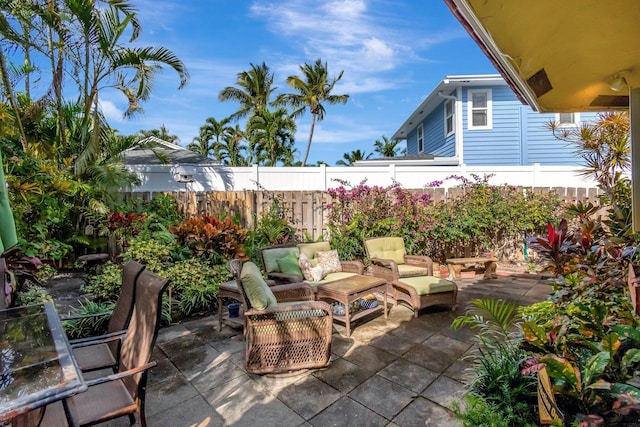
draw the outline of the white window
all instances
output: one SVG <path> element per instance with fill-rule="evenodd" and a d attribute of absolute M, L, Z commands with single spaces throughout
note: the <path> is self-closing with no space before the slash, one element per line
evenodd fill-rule
<path fill-rule="evenodd" d="M 468 90 L 468 129 L 492 129 L 492 93 L 491 89 L 485 89 L 483 90 Z"/>
<path fill-rule="evenodd" d="M 424 150 L 424 132 L 423 125 L 424 124 L 420 123 L 417 128 L 417 152 L 421 154 Z"/>
<path fill-rule="evenodd" d="M 556 113 L 556 123 L 561 127 L 574 127 L 579 126 L 580 122 L 580 117 L 579 113 Z"/>
<path fill-rule="evenodd" d="M 452 135 L 455 131 L 455 121 L 454 108 L 454 104 L 453 100 L 446 100 L 444 106 L 444 117 L 445 133 L 445 137 Z"/>

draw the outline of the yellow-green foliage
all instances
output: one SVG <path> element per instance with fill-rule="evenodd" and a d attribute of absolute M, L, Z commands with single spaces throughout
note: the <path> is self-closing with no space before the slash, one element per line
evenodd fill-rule
<path fill-rule="evenodd" d="M 171 254 L 172 246 L 162 242 L 152 239 L 136 238 L 131 239 L 129 246 L 124 253 L 124 257 L 126 260 L 133 259 L 146 266 L 146 268 L 156 273 L 164 273 L 164 266 L 171 261 Z"/>

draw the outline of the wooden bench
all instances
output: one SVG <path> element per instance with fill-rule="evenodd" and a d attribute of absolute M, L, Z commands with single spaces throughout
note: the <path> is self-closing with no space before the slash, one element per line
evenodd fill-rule
<path fill-rule="evenodd" d="M 454 258 L 446 259 L 446 262 L 449 268 L 450 279 L 459 280 L 462 266 L 467 264 L 478 263 L 484 263 L 485 268 L 484 275 L 484 279 L 497 278 L 496 271 L 497 264 L 498 259 L 495 257 L 472 257 L 468 258 Z"/>
<path fill-rule="evenodd" d="M 89 271 L 95 268 L 99 272 L 101 266 L 110 258 L 108 253 L 97 253 L 93 254 L 90 254 L 79 256 L 76 262 L 84 264 L 85 271 Z"/>

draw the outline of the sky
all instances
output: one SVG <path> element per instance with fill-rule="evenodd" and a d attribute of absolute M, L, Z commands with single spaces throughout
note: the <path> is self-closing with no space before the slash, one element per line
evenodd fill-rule
<path fill-rule="evenodd" d="M 115 92 L 101 94 L 101 107 L 111 125 L 125 135 L 144 129 L 159 129 L 163 124 L 170 134 L 177 135 L 182 146 L 191 143 L 208 116 L 220 121 L 239 109 L 239 105 L 233 101 L 219 102 L 218 95 L 223 88 L 235 85 L 237 73 L 251 69 L 250 65 L 265 62 L 273 73 L 276 93 L 291 92 L 285 81 L 289 75 L 301 75 L 299 66 L 320 59 L 327 64 L 330 78 L 344 71 L 343 77 L 334 88 L 333 94 L 349 94 L 347 104 L 325 105 L 325 119 L 316 124 L 308 164 L 321 160 L 332 166 L 347 153 L 358 149 L 375 158 L 374 143 L 384 136 L 390 138 L 427 95 L 448 75 L 497 73 L 494 67 L 454 17 L 442 0 L 315 0 L 250 1 L 246 0 L 131 0 L 138 8 L 142 29 L 137 45 L 167 47 L 183 61 L 190 75 L 188 85 L 180 91 L 178 74 L 169 67 L 157 75 L 151 98 L 143 104 L 144 114 L 130 119 L 123 118 L 127 100 Z M 308 112 L 296 120 L 296 160 L 302 160 L 306 148 L 312 116 Z"/>

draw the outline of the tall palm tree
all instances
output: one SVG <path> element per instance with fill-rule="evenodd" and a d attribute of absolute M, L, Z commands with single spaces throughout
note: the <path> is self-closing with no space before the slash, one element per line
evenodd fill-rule
<path fill-rule="evenodd" d="M 226 138 L 234 132 L 234 128 L 229 125 L 231 118 L 224 118 L 219 121 L 212 117 L 206 119 L 205 124 L 200 129 L 200 134 L 198 138 L 202 146 L 208 143 L 208 151 L 209 153 L 213 152 L 213 157 L 217 160 L 221 160 L 220 155 L 220 145 Z"/>
<path fill-rule="evenodd" d="M 376 140 L 374 144 L 374 151 L 378 153 L 383 157 L 394 157 L 398 155 L 398 146 L 401 142 L 398 140 L 390 140 L 384 135 L 382 135 L 382 140 Z"/>
<path fill-rule="evenodd" d="M 146 138 L 152 136 L 156 137 L 164 141 L 172 143 L 176 143 L 180 142 L 179 136 L 170 134 L 168 130 L 164 124 L 162 124 L 159 129 L 143 130 L 138 131 L 138 133 L 141 137 Z"/>
<path fill-rule="evenodd" d="M 290 115 L 286 108 L 281 107 L 274 111 L 270 111 L 265 106 L 255 111 L 249 119 L 247 123 L 246 131 L 250 144 L 250 149 L 255 155 L 258 163 L 264 162 L 263 164 L 267 166 L 276 166 L 278 161 L 285 165 L 289 165 L 293 162 L 294 144 L 294 137 L 296 129 L 295 121 Z"/>
<path fill-rule="evenodd" d="M 237 74 L 236 87 L 232 86 L 228 86 L 221 90 L 218 97 L 221 102 L 230 101 L 234 101 L 240 104 L 240 109 L 228 117 L 232 120 L 237 120 L 246 117 L 252 112 L 268 105 L 270 101 L 271 95 L 278 87 L 272 87 L 274 77 L 265 62 L 263 62 L 259 65 L 250 64 L 251 68 L 249 71 L 243 71 Z"/>
<path fill-rule="evenodd" d="M 352 166 L 356 161 L 361 160 L 365 160 L 369 159 L 372 155 L 372 153 L 366 154 L 367 153 L 358 149 L 352 151 L 349 153 L 343 153 L 343 160 L 338 160 L 335 165 L 346 166 Z"/>
<path fill-rule="evenodd" d="M 277 97 L 274 104 L 279 105 L 289 105 L 294 109 L 293 116 L 297 117 L 304 113 L 308 107 L 312 117 L 309 137 L 304 157 L 302 162 L 302 166 L 306 165 L 311 145 L 316 121 L 324 120 L 325 110 L 323 103 L 332 105 L 337 104 L 344 104 L 348 101 L 349 95 L 345 94 L 341 95 L 335 95 L 331 94 L 335 85 L 342 77 L 344 71 L 341 71 L 338 76 L 331 79 L 328 76 L 328 68 L 326 63 L 322 63 L 321 59 L 317 59 L 314 64 L 306 64 L 299 66 L 303 76 L 291 76 L 287 77 L 286 82 L 297 93 L 287 94 L 282 94 Z"/>

